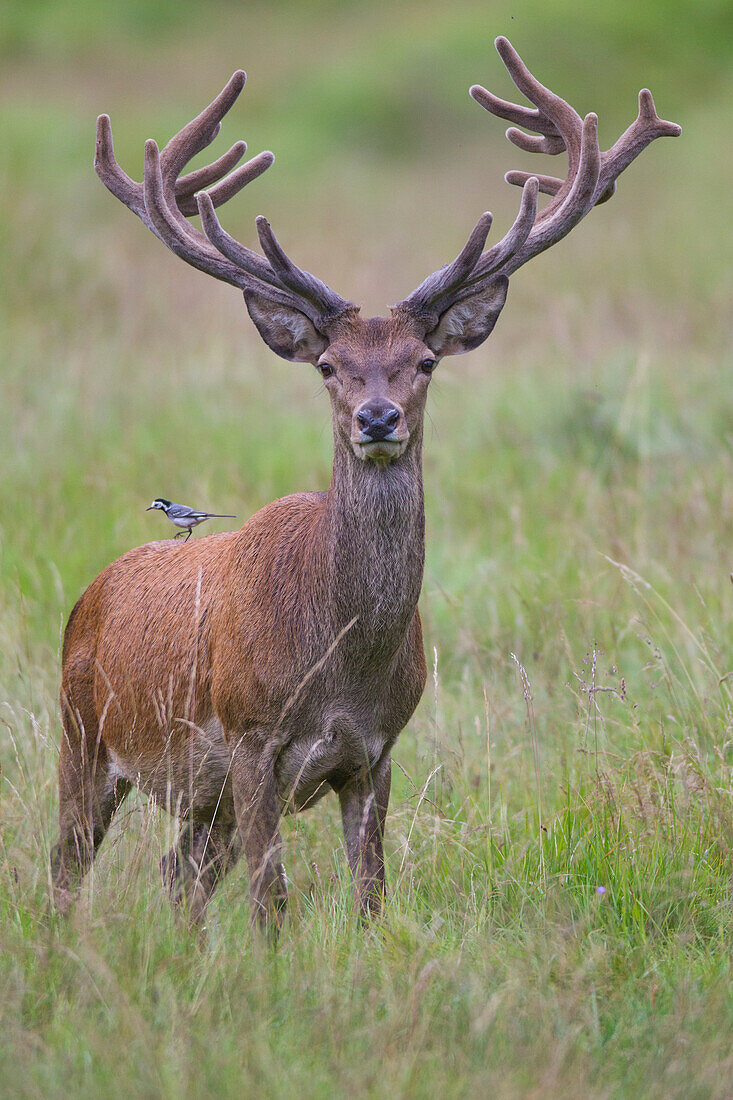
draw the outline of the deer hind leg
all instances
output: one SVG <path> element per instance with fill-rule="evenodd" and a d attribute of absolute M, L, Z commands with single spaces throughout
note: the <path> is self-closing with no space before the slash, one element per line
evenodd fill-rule
<path fill-rule="evenodd" d="M 59 838 L 51 852 L 51 871 L 55 905 L 60 913 L 65 913 L 77 894 L 83 877 L 88 870 L 108 828 L 115 811 L 131 788 L 128 782 L 112 774 L 106 749 L 99 739 L 96 715 L 90 712 L 85 715 L 75 712 L 66 700 L 62 700 L 62 720 L 63 732 L 59 763 Z"/>
<path fill-rule="evenodd" d="M 235 822 L 216 818 L 213 822 L 190 820 L 184 823 L 177 844 L 161 861 L 161 868 L 164 884 L 169 890 L 173 903 L 182 907 L 187 912 L 190 923 L 194 926 L 201 921 L 207 905 L 219 882 L 237 861 L 241 847 Z"/>

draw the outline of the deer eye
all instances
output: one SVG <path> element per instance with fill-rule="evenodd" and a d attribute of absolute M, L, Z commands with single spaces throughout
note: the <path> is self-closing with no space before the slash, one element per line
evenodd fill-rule
<path fill-rule="evenodd" d="M 420 366 L 420 370 L 424 373 L 428 375 L 432 374 L 437 364 L 437 360 L 432 358 L 427 358 L 421 362 Z"/>
<path fill-rule="evenodd" d="M 326 379 L 330 377 L 335 373 L 333 366 L 326 362 L 317 364 L 317 368 L 322 378 Z"/>

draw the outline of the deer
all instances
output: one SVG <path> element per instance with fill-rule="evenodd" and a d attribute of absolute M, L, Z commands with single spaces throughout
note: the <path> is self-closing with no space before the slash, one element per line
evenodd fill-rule
<path fill-rule="evenodd" d="M 102 571 L 74 605 L 65 630 L 62 657 L 58 840 L 51 852 L 51 877 L 57 909 L 67 911 L 123 798 L 135 786 L 180 820 L 180 838 L 162 861 L 163 882 L 194 924 L 200 923 L 217 884 L 245 853 L 254 924 L 279 929 L 289 893 L 282 863 L 281 816 L 309 809 L 330 791 L 338 796 L 356 909 L 366 919 L 379 913 L 385 897 L 384 838 L 390 791 L 392 749 L 421 698 L 427 676 L 418 605 L 424 568 L 425 526 L 422 473 L 423 422 L 430 380 L 441 358 L 472 351 L 490 336 L 505 303 L 510 275 L 562 239 L 596 206 L 612 198 L 618 176 L 656 137 L 680 135 L 679 125 L 658 118 L 651 92 L 640 91 L 638 115 L 610 149 L 600 151 L 595 113 L 582 116 L 534 77 L 506 37 L 494 43 L 511 79 L 532 106 L 505 101 L 477 84 L 469 93 L 489 113 L 512 124 L 505 135 L 520 150 L 568 157 L 565 178 L 511 170 L 504 179 L 522 189 L 517 216 L 502 240 L 486 248 L 493 215 L 483 212 L 456 258 L 438 269 L 383 317 L 361 317 L 360 308 L 288 258 L 264 216 L 255 219 L 261 253 L 244 246 L 223 229 L 215 210 L 272 166 L 273 154 L 266 151 L 239 165 L 247 147 L 241 140 L 208 166 L 181 174 L 191 159 L 211 143 L 246 82 L 238 70 L 212 103 L 163 147 L 146 141 L 143 180 L 133 182 L 115 160 L 109 116 L 98 118 L 95 168 L 103 184 L 171 250 L 193 267 L 242 290 L 249 315 L 266 345 L 281 358 L 314 365 L 331 400 L 334 469 L 328 490 L 295 493 L 264 506 L 239 529 L 180 543 L 160 540 L 132 549 Z M 538 192 L 550 199 L 539 209 Z M 201 230 L 188 219 L 199 214 Z"/>

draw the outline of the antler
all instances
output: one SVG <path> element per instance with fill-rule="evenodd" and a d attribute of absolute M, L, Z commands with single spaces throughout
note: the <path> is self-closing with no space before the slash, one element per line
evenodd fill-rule
<path fill-rule="evenodd" d="M 274 162 L 274 155 L 266 150 L 235 169 L 247 149 L 245 141 L 236 142 L 221 158 L 206 166 L 180 177 L 186 164 L 213 141 L 221 128 L 221 120 L 237 99 L 247 78 L 242 70 L 235 72 L 223 90 L 205 110 L 174 136 L 160 152 L 152 138 L 146 142 L 143 182 L 135 182 L 119 167 L 114 154 L 110 118 L 104 114 L 98 117 L 95 168 L 101 180 L 168 248 L 196 268 L 241 289 L 264 293 L 270 300 L 299 309 L 318 325 L 353 306 L 314 276 L 296 266 L 284 253 L 264 217 L 256 220 L 264 257 L 234 240 L 222 229 L 214 210 L 263 173 Z M 186 219 L 197 211 L 201 217 L 205 236 Z"/>
<path fill-rule="evenodd" d="M 473 86 L 469 93 L 480 105 L 493 114 L 515 124 L 505 132 L 509 140 L 523 150 L 551 154 L 568 153 L 568 170 L 565 178 L 516 171 L 508 172 L 504 179 L 523 188 L 519 214 L 506 236 L 488 251 L 481 253 L 491 224 L 491 214 L 483 213 L 462 252 L 453 262 L 428 277 L 399 307 L 435 320 L 451 304 L 477 292 L 485 284 L 510 275 L 530 259 L 562 239 L 593 207 L 614 195 L 617 177 L 656 137 L 680 135 L 679 125 L 658 118 L 650 91 L 643 89 L 639 94 L 639 115 L 609 151 L 600 152 L 597 135 L 597 116 L 591 112 L 582 120 L 574 109 L 535 78 L 506 38 L 498 37 L 495 46 L 517 88 L 535 105 L 533 109 L 500 99 L 480 86 Z M 551 202 L 537 214 L 537 191 L 553 196 Z M 516 128 L 516 124 L 535 132 L 530 135 Z"/>

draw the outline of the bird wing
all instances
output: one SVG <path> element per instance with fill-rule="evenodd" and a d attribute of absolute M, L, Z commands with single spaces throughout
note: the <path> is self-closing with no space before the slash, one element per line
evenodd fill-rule
<path fill-rule="evenodd" d="M 191 508 L 187 506 L 176 504 L 171 504 L 167 511 L 169 518 L 174 519 L 188 520 L 198 522 L 211 518 L 237 518 L 233 515 L 212 513 Z"/>
<path fill-rule="evenodd" d="M 206 514 L 186 506 L 172 503 L 168 509 L 168 514 L 170 518 L 191 519 L 205 517 Z"/>

